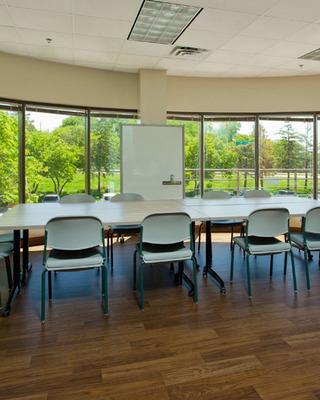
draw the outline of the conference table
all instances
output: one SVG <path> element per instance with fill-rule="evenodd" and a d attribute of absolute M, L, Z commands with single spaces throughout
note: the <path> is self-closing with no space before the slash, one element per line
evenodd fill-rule
<path fill-rule="evenodd" d="M 310 209 L 320 205 L 320 201 L 290 196 L 275 196 L 267 198 L 254 198 L 232 197 L 228 199 L 207 199 L 155 200 L 119 202 L 73 203 L 34 203 L 20 204 L 9 210 L 0 217 L 0 231 L 7 230 L 14 230 L 13 274 L 14 286 L 10 294 L 3 316 L 10 315 L 12 304 L 27 276 L 29 263 L 28 254 L 28 245 L 29 229 L 43 229 L 48 221 L 52 218 L 66 216 L 81 216 L 85 215 L 94 216 L 100 219 L 105 227 L 112 225 L 121 225 L 140 224 L 146 216 L 153 213 L 174 212 L 185 212 L 189 214 L 194 225 L 198 220 L 206 223 L 206 259 L 204 269 L 204 275 L 210 274 L 219 284 L 221 292 L 225 292 L 224 282 L 212 267 L 211 220 L 228 219 L 246 219 L 253 210 L 264 208 L 286 207 L 289 211 L 291 217 L 301 217 Z M 22 271 L 20 263 L 20 246 L 21 230 L 23 234 Z"/>

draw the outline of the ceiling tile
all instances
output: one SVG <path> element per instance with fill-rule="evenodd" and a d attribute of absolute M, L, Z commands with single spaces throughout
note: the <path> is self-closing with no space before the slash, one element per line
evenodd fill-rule
<path fill-rule="evenodd" d="M 232 69 L 228 70 L 224 75 L 226 75 L 236 77 L 259 77 L 259 76 L 267 71 L 267 68 L 258 67 L 250 66 L 252 67 L 238 65 Z"/>
<path fill-rule="evenodd" d="M 234 68 L 236 66 L 233 64 L 213 63 L 207 62 L 201 62 L 201 63 L 197 65 L 194 69 L 196 71 L 203 71 L 215 73 L 224 73 L 229 70 Z"/>
<path fill-rule="evenodd" d="M 103 51 L 114 52 L 118 52 L 121 48 L 123 41 L 122 39 L 108 38 L 90 36 L 82 35 L 77 35 L 77 34 L 73 36 L 73 44 L 75 49 L 84 50 L 98 51 L 103 52 Z"/>
<path fill-rule="evenodd" d="M 14 7 L 18 7 L 34 9 L 48 11 L 53 11 L 61 13 L 72 13 L 72 0 L 53 0 L 55 1 L 49 0 L 7 0 L 7 5 Z"/>
<path fill-rule="evenodd" d="M 238 64 L 247 59 L 253 56 L 253 54 L 252 53 L 240 52 L 223 50 L 219 49 L 207 57 L 206 61 L 222 63 Z"/>
<path fill-rule="evenodd" d="M 185 60 L 169 58 L 163 58 L 157 63 L 156 67 L 159 68 L 170 70 L 176 69 L 177 70 L 182 69 L 180 70 L 185 70 L 194 69 L 199 63 L 199 61 Z"/>
<path fill-rule="evenodd" d="M 317 47 L 320 47 L 320 25 L 316 24 L 310 24 L 305 28 L 293 34 L 287 38 L 287 40 L 292 41 L 294 41 L 304 43 L 308 43 L 318 45 Z"/>
<path fill-rule="evenodd" d="M 314 45 L 294 42 L 284 41 L 282 41 L 261 52 L 264 54 L 276 56 L 291 57 L 296 57 L 296 58 L 300 57 L 305 54 L 314 50 Z"/>
<path fill-rule="evenodd" d="M 14 23 L 8 11 L 6 6 L 2 6 L 1 4 L 0 9 L 0 25 L 7 26 L 14 26 Z"/>
<path fill-rule="evenodd" d="M 68 48 L 72 48 L 73 42 L 72 34 L 68 33 L 63 33 L 48 31 L 28 29 L 26 28 L 19 28 L 18 31 L 23 40 L 24 44 L 43 46 L 57 47 Z M 46 40 L 48 38 L 53 39 L 49 45 Z"/>
<path fill-rule="evenodd" d="M 214 50 L 218 48 L 223 44 L 229 40 L 233 35 L 230 33 L 223 33 L 219 32 L 215 33 L 191 29 L 187 29 L 179 38 L 175 44 L 180 46 L 197 47 L 210 50 Z"/>
<path fill-rule="evenodd" d="M 248 13 L 257 14 L 263 14 L 280 0 L 240 0 L 242 1 L 236 0 L 211 0 L 207 5 L 207 7 L 216 8 L 224 10 L 228 10 Z"/>
<path fill-rule="evenodd" d="M 153 57 L 136 55 L 124 54 L 120 54 L 117 59 L 116 63 L 121 65 L 125 65 L 132 66 L 140 68 L 152 68 L 156 65 L 159 60 L 159 58 L 157 57 Z"/>
<path fill-rule="evenodd" d="M 28 54 L 24 45 L 19 44 L 15 43 L 4 42 L 0 42 L 0 52 L 3 52 L 12 54 L 17 55 L 28 56 Z"/>
<path fill-rule="evenodd" d="M 113 52 L 102 52 L 83 50 L 75 50 L 73 51 L 74 59 L 78 62 L 89 60 L 92 62 L 99 63 L 107 63 L 112 64 L 116 61 L 117 53 Z"/>
<path fill-rule="evenodd" d="M 161 44 L 156 44 L 144 42 L 140 42 L 124 40 L 123 43 L 121 50 L 123 53 L 140 55 L 144 55 L 148 54 L 150 56 L 160 57 L 163 56 L 168 56 L 172 50 L 173 50 L 174 46 Z"/>
<path fill-rule="evenodd" d="M 215 9 L 204 9 L 196 19 L 191 23 L 191 28 L 197 30 L 206 30 L 210 32 L 214 32 L 237 33 L 256 19 L 257 17 L 254 15 L 247 14 L 221 10 Z"/>
<path fill-rule="evenodd" d="M 3 42 L 13 42 L 20 43 L 21 41 L 20 35 L 18 34 L 17 30 L 13 27 L 0 26 L 0 45 L 2 41 Z"/>
<path fill-rule="evenodd" d="M 91 35 L 99 37 L 115 38 L 126 39 L 129 33 L 131 27 L 131 23 L 127 21 L 123 21 L 107 19 L 103 18 L 90 17 L 80 16 L 78 15 L 74 17 L 75 23 L 75 33 L 80 34 L 84 34 Z"/>
<path fill-rule="evenodd" d="M 254 53 L 256 52 L 258 53 L 278 43 L 277 41 L 272 39 L 256 38 L 255 37 L 243 36 L 236 36 L 220 48 L 231 51 L 241 51 Z"/>
<path fill-rule="evenodd" d="M 26 50 L 27 48 L 28 53 L 31 57 L 35 57 L 37 58 L 58 61 L 72 61 L 72 53 L 69 49 L 65 48 L 58 48 L 46 46 L 38 46 L 26 45 Z"/>
<path fill-rule="evenodd" d="M 279 57 L 261 54 L 258 54 L 248 59 L 241 64 L 255 66 L 258 66 L 268 68 L 281 66 L 282 65 L 292 60 L 291 58 L 285 57 Z"/>
<path fill-rule="evenodd" d="M 35 10 L 19 8 L 10 8 L 10 13 L 16 25 L 19 27 L 34 29 L 46 30 L 50 30 L 54 32 L 72 32 L 72 18 L 71 14 L 66 14 L 51 12 Z"/>
<path fill-rule="evenodd" d="M 307 23 L 271 17 L 262 16 L 257 19 L 241 31 L 241 35 L 253 36 L 256 37 L 274 39 L 281 40 L 285 39 L 290 35 L 306 27 Z"/>
<path fill-rule="evenodd" d="M 141 0 L 128 0 L 124 1 L 114 0 L 75 0 L 75 7 L 74 5 L 75 14 L 91 16 L 98 17 L 102 17 L 110 19 L 127 20 L 133 23 L 141 5 Z"/>
<path fill-rule="evenodd" d="M 320 0 L 304 0 L 303 2 L 300 0 L 281 0 L 265 14 L 267 15 L 287 19 L 291 19 L 300 21 L 313 22 L 317 21 L 319 19 L 320 11 Z"/>

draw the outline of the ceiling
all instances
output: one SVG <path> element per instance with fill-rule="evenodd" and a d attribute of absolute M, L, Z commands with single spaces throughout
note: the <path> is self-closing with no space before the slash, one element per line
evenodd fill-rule
<path fill-rule="evenodd" d="M 166 45 L 128 41 L 127 37 L 143 0 L 0 0 L 0 51 L 44 60 L 94 68 L 135 73 L 140 69 L 156 69 L 167 70 L 168 75 L 195 77 L 267 77 L 309 75 L 320 74 L 320 61 L 298 59 L 303 55 L 320 47 L 320 0 L 176 0 L 175 3 L 203 7 L 202 11 L 173 45 Z M 192 56 L 176 56 L 171 53 L 177 45 L 205 49 L 203 54 Z M 46 39 L 51 38 L 51 44 Z"/>

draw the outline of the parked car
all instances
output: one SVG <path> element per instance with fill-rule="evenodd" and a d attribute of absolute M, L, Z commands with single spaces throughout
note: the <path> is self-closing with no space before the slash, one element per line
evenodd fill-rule
<path fill-rule="evenodd" d="M 291 190 L 279 190 L 273 195 L 295 195 L 295 192 Z"/>
<path fill-rule="evenodd" d="M 49 195 L 45 195 L 42 201 L 42 203 L 50 203 L 59 202 L 60 198 L 59 195 L 55 194 L 47 194 Z"/>

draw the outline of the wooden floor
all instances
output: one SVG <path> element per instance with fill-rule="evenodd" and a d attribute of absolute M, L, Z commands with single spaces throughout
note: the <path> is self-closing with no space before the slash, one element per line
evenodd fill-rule
<path fill-rule="evenodd" d="M 132 293 L 132 251 L 136 238 L 115 246 L 115 272 L 108 271 L 109 285 L 109 317 L 103 317 L 99 274 L 96 270 L 74 273 L 59 273 L 53 278 L 54 300 L 46 309 L 47 317 L 44 326 L 39 321 L 40 301 L 41 250 L 33 249 L 31 253 L 33 268 L 26 285 L 17 297 L 10 318 L 0 318 L 0 399 L 38 400 L 157 399 L 203 399 L 226 400 L 244 399 L 283 400 L 320 400 L 320 274 L 317 254 L 310 264 L 312 292 L 307 294 L 302 256 L 295 250 L 299 294 L 294 295 L 290 262 L 287 279 L 283 278 L 283 256 L 275 256 L 274 278 L 269 280 L 269 257 L 251 258 L 253 299 L 248 301 L 246 289 L 246 278 L 243 258 L 237 249 L 234 283 L 229 284 L 230 257 L 229 234 L 215 235 L 214 252 L 214 266 L 226 283 L 227 294 L 223 295 L 210 277 L 203 279 L 202 268 L 198 271 L 199 305 L 195 304 L 187 294 L 187 287 L 174 285 L 168 266 L 156 266 L 145 268 L 145 312 L 139 311 L 138 294 Z M 7 295 L 4 284 L 4 267 L 1 260 L 1 287 L 3 298 Z M 202 246 L 198 261 L 203 266 L 205 245 Z M 192 267 L 188 264 L 185 269 L 190 272 Z"/>

